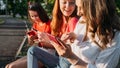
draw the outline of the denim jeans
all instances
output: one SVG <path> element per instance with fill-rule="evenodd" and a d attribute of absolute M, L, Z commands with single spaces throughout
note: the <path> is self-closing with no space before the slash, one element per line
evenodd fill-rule
<path fill-rule="evenodd" d="M 61 57 L 54 55 L 51 54 L 47 52 L 41 48 L 36 46 L 31 46 L 33 47 L 30 47 L 27 53 L 27 59 L 28 63 L 27 61 L 28 67 L 29 68 L 38 68 L 38 61 L 40 61 L 41 62 L 49 68 L 69 68 L 71 64 L 68 62 L 66 58 Z"/>

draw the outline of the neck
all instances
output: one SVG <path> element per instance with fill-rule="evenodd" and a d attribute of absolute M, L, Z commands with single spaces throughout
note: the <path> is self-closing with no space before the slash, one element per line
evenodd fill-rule
<path fill-rule="evenodd" d="M 69 20 L 69 17 L 68 16 L 64 16 L 64 20 L 65 20 L 67 24 Z"/>

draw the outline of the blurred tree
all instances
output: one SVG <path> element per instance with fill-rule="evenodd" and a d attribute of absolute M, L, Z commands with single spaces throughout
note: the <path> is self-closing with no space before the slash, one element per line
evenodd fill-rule
<path fill-rule="evenodd" d="M 30 1 L 39 2 L 41 4 L 48 14 L 48 15 L 51 19 L 52 8 L 53 10 L 53 4 L 55 0 L 27 0 Z"/>
<path fill-rule="evenodd" d="M 45 8 L 45 9 L 48 13 L 49 17 L 51 18 L 53 16 L 51 16 L 54 3 L 54 0 L 44 0 L 44 2 L 42 4 L 43 8 Z"/>
<path fill-rule="evenodd" d="M 18 10 L 15 10 L 19 13 L 17 14 L 20 14 L 21 18 L 24 18 L 24 16 L 27 16 L 27 0 L 23 0 L 20 2 L 18 2 L 16 9 Z"/>
<path fill-rule="evenodd" d="M 115 0 L 117 8 L 118 15 L 120 16 L 120 0 Z"/>
<path fill-rule="evenodd" d="M 27 5 L 29 4 L 26 4 L 30 1 L 39 2 L 47 12 L 51 19 L 51 16 L 54 3 L 55 0 L 20 0 L 22 1 L 18 0 L 4 0 L 3 0 L 5 4 L 6 2 L 7 1 L 7 8 L 8 14 L 12 14 L 14 18 L 15 16 L 16 18 L 16 14 L 20 14 L 21 18 L 24 18 L 24 16 L 27 16 Z M 120 0 L 115 0 L 117 7 L 117 11 L 120 16 Z"/>
<path fill-rule="evenodd" d="M 120 0 L 115 0 L 117 6 L 120 10 Z"/>
<path fill-rule="evenodd" d="M 20 18 L 24 18 L 24 16 L 27 16 L 27 0 L 3 0 L 7 5 L 7 11 L 9 15 L 13 15 L 13 17 L 16 17 L 16 14 L 18 14 L 22 17 Z"/>

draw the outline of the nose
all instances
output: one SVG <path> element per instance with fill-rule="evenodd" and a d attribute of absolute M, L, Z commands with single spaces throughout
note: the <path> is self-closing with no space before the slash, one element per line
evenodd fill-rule
<path fill-rule="evenodd" d="M 35 20 L 38 18 L 34 16 L 32 19 Z"/>
<path fill-rule="evenodd" d="M 81 13 L 79 8 L 77 8 L 77 14 L 79 17 Z"/>
<path fill-rule="evenodd" d="M 70 4 L 68 1 L 66 4 L 66 8 L 69 8 Z"/>
<path fill-rule="evenodd" d="M 33 17 L 34 21 L 36 18 L 37 17 Z"/>

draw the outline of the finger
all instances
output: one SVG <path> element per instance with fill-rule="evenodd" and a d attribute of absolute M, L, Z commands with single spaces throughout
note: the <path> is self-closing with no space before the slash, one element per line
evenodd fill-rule
<path fill-rule="evenodd" d="M 62 49 L 63 47 L 62 46 L 58 44 L 53 41 L 50 41 L 50 42 L 54 47 L 56 50 Z"/>
<path fill-rule="evenodd" d="M 69 35 L 67 34 L 63 34 L 65 35 L 62 35 L 61 40 L 63 41 L 67 41 L 65 40 L 69 39 Z"/>
<path fill-rule="evenodd" d="M 56 39 L 61 46 L 62 44 L 62 47 L 67 48 L 67 46 L 63 41 L 56 37 Z"/>

